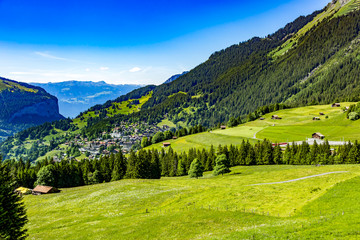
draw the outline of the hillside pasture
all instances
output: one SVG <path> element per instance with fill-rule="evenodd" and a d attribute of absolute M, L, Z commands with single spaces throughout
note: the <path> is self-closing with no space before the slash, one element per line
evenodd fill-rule
<path fill-rule="evenodd" d="M 29 239 L 181 239 L 199 239 L 280 238 L 298 237 L 303 239 L 309 236 L 330 236 L 335 230 L 338 238 L 355 236 L 356 217 L 360 214 L 358 202 L 360 195 L 360 167 L 355 165 L 344 165 L 340 166 L 269 166 L 235 167 L 232 172 L 223 176 L 214 177 L 210 172 L 205 173 L 204 178 L 192 179 L 187 177 L 165 178 L 158 180 L 126 180 L 74 188 L 64 189 L 58 194 L 25 197 L 25 203 L 28 210 L 29 222 Z M 328 172 L 340 172 L 289 183 L 253 186 L 250 184 L 284 181 Z M 341 229 L 333 227 L 340 225 Z"/>

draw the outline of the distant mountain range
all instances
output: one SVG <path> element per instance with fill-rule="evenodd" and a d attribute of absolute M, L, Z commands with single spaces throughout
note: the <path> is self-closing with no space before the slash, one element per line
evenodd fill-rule
<path fill-rule="evenodd" d="M 33 85 L 41 87 L 51 94 L 56 96 L 59 100 L 59 105 L 60 113 L 66 117 L 74 118 L 81 112 L 86 110 L 92 106 L 97 104 L 101 104 L 111 99 L 114 99 L 129 92 L 143 86 L 141 85 L 134 85 L 128 84 L 120 85 L 108 84 L 103 81 L 98 82 L 84 81 L 63 81 L 65 82 L 51 83 L 32 83 Z"/>
<path fill-rule="evenodd" d="M 183 73 L 174 75 L 169 78 L 169 79 L 164 82 L 165 84 L 168 83 L 172 82 L 182 76 L 188 73 L 190 71 L 184 71 Z"/>

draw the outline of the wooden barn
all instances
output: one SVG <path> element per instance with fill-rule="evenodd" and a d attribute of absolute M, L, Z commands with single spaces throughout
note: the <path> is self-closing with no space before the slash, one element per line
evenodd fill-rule
<path fill-rule="evenodd" d="M 320 120 L 320 117 L 313 117 L 313 120 Z"/>
<path fill-rule="evenodd" d="M 172 139 L 174 139 L 174 140 L 178 138 L 177 136 L 173 136 Z"/>
<path fill-rule="evenodd" d="M 44 194 L 55 193 L 60 192 L 57 188 L 49 186 L 46 186 L 38 185 L 33 189 L 32 194 L 35 195 L 39 195 Z"/>
<path fill-rule="evenodd" d="M 319 139 L 323 139 L 326 137 L 320 133 L 313 133 L 312 136 L 312 138 Z"/>
<path fill-rule="evenodd" d="M 326 115 L 322 112 L 320 112 L 319 115 L 324 116 L 322 115 Z"/>
<path fill-rule="evenodd" d="M 220 127 L 222 130 L 226 129 L 226 127 L 227 126 L 223 125 Z"/>
<path fill-rule="evenodd" d="M 167 147 L 171 145 L 171 143 L 169 142 L 164 142 L 163 145 L 163 147 Z"/>
<path fill-rule="evenodd" d="M 332 107 L 340 107 L 340 103 L 334 103 L 333 102 Z"/>
<path fill-rule="evenodd" d="M 283 119 L 281 118 L 277 115 L 272 115 L 272 119 L 274 120 L 278 120 Z"/>
<path fill-rule="evenodd" d="M 261 117 L 260 120 L 265 120 L 265 118 Z"/>

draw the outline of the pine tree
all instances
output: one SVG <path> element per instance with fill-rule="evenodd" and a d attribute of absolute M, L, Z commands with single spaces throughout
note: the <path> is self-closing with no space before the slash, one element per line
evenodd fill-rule
<path fill-rule="evenodd" d="M 161 166 L 158 151 L 153 150 L 151 154 L 151 178 L 154 179 L 160 179 L 161 177 Z"/>
<path fill-rule="evenodd" d="M 191 178 L 195 178 L 202 177 L 203 175 L 203 170 L 204 172 L 203 166 L 202 166 L 200 161 L 196 158 L 192 161 L 192 162 L 190 166 L 190 169 L 188 173 L 190 177 Z"/>
<path fill-rule="evenodd" d="M 222 176 L 225 173 L 229 173 L 230 171 L 229 166 L 230 168 L 230 162 L 228 158 L 227 158 L 225 154 L 222 154 L 216 158 L 216 165 L 213 172 L 213 175 L 216 176 L 221 174 Z"/>
<path fill-rule="evenodd" d="M 27 219 L 25 207 L 21 196 L 14 192 L 14 182 L 4 164 L 3 165 L 0 160 L 0 239 L 25 239 L 27 230 L 24 227 L 28 220 Z"/>

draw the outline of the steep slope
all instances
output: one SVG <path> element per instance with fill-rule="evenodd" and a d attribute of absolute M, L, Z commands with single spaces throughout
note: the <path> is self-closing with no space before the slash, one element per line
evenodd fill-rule
<path fill-rule="evenodd" d="M 27 84 L 18 82 L 0 77 L 0 140 L 24 129 L 30 126 L 38 125 L 47 122 L 58 120 L 64 118 L 59 114 L 58 107 L 58 102 L 57 98 L 47 93 L 44 89 Z"/>
<path fill-rule="evenodd" d="M 357 100 L 359 89 L 355 79 L 359 72 L 357 55 L 358 51 L 357 40 L 359 33 L 359 13 L 354 6 L 359 5 L 359 1 L 334 1 L 321 11 L 305 17 L 301 17 L 277 32 L 265 38 L 254 38 L 248 41 L 213 54 L 207 61 L 173 82 L 169 85 L 162 85 L 156 88 L 152 98 L 143 108 L 151 109 L 168 100 L 168 96 L 180 92 L 185 92 L 190 98 L 181 109 L 168 109 L 167 117 L 175 123 L 179 121 L 185 121 L 189 125 L 201 124 L 207 126 L 212 126 L 220 122 L 226 122 L 232 116 L 236 117 L 254 111 L 257 107 L 274 103 L 286 102 L 294 106 L 304 105 L 310 103 L 328 103 L 337 99 L 342 100 Z M 285 52 L 279 53 L 287 41 L 293 43 Z M 190 107 L 196 109 L 190 114 L 185 110 Z M 350 6 L 353 11 L 343 11 Z"/>
<path fill-rule="evenodd" d="M 183 73 L 174 75 L 164 82 L 166 85 L 166 83 L 170 83 L 182 76 L 188 73 L 190 71 L 184 71 Z"/>
<path fill-rule="evenodd" d="M 59 101 L 59 105 L 60 113 L 66 117 L 76 117 L 80 113 L 97 104 L 103 103 L 110 99 L 114 99 L 131 91 L 142 86 L 143 85 L 138 85 L 124 84 L 122 85 L 108 84 L 103 81 L 99 82 L 83 81 L 64 81 L 66 82 L 50 83 L 32 83 L 33 85 L 41 87 L 45 89 L 49 93 L 57 97 Z"/>
<path fill-rule="evenodd" d="M 9 123 L 42 123 L 46 121 L 54 121 L 62 118 L 58 110 L 58 103 L 57 98 L 47 93 L 44 89 L 26 84 L 3 78 L 0 78 L 0 104 L 3 108 L 0 108 L 0 120 Z"/>

